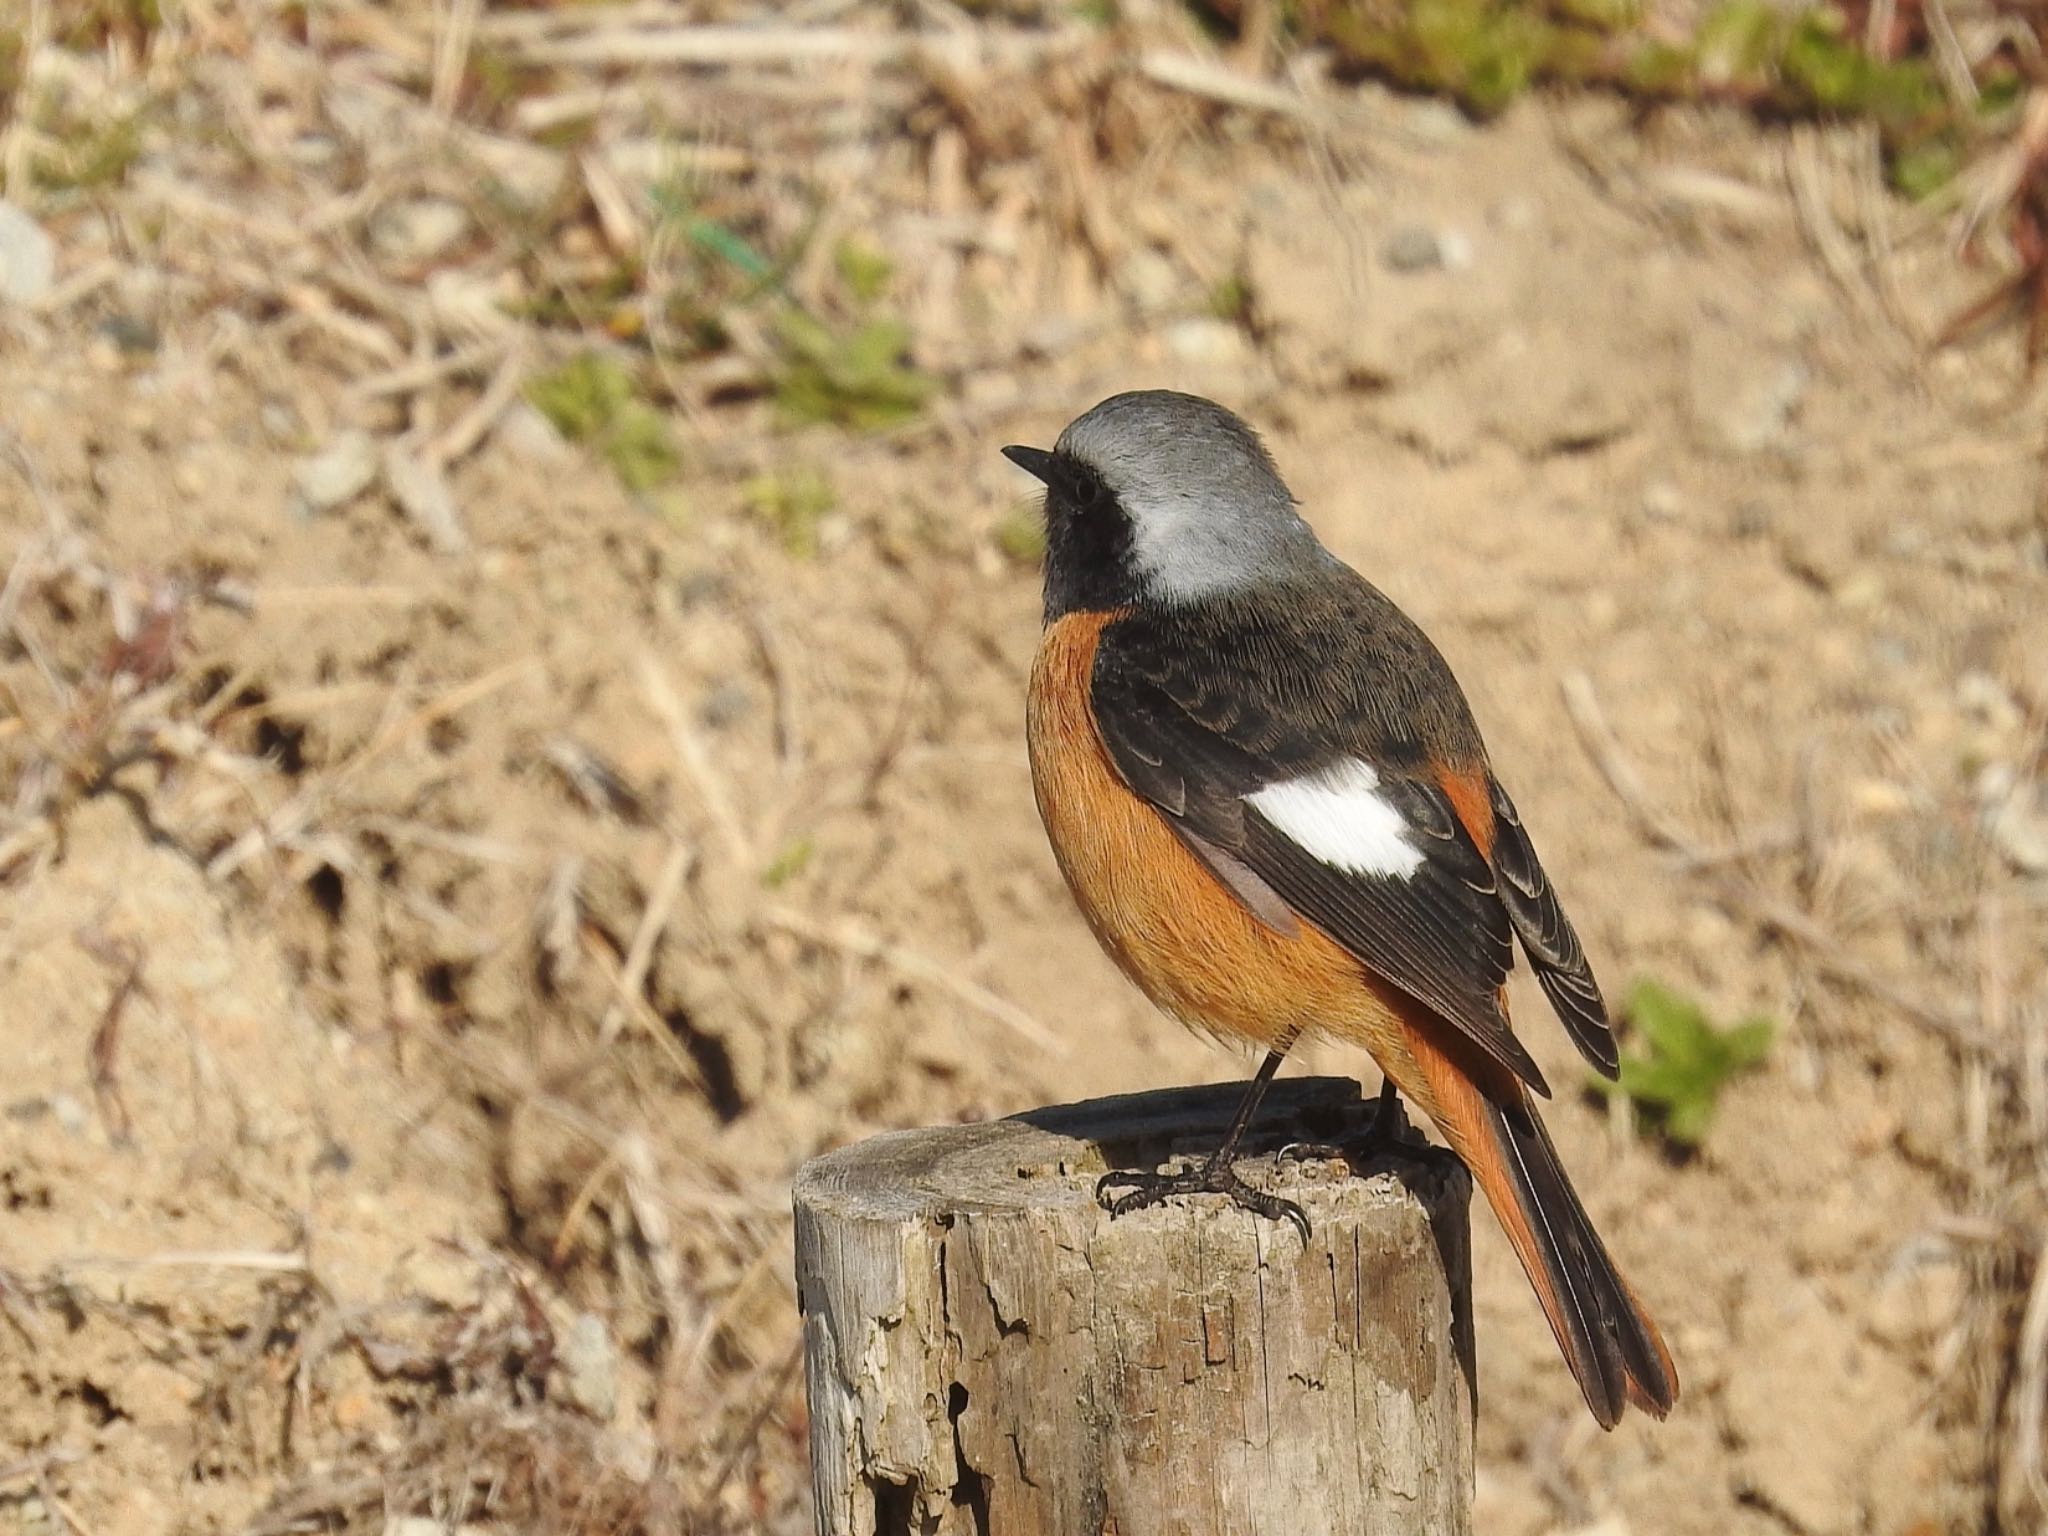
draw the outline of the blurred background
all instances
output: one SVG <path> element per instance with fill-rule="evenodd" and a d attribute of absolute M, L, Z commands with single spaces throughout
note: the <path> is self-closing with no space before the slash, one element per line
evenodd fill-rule
<path fill-rule="evenodd" d="M 0 1529 L 39 1533 L 801 1532 L 810 1528 L 786 1190 L 804 1156 L 875 1131 L 1245 1071 L 1150 1011 L 1094 949 L 1042 843 L 1019 735 L 1042 545 L 1032 485 L 996 455 L 1135 385 L 1209 393 L 1259 424 L 1320 533 L 1426 625 L 1451 658 L 1626 1024 L 1622 1088 L 1596 1094 L 1534 989 L 1516 981 L 1522 1031 L 1560 1093 L 1550 1121 L 1598 1222 L 1673 1342 L 1688 1392 L 1672 1422 L 1594 1429 L 1504 1243 L 1478 1222 L 1479 1528 L 1489 1534 L 2032 1532 L 2048 1496 L 2048 1010 L 2047 608 L 2037 347 L 2048 308 L 2048 123 L 2038 7 L 1997 0 L 1241 0 L 674 0 L 486 6 L 473 0 L 7 0 L 0 15 Z M 1355 1054 L 1310 1047 L 1297 1069 L 1374 1075 Z"/>

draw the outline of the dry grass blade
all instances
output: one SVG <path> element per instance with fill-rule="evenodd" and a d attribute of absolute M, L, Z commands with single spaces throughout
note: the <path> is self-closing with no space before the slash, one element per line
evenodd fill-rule
<path fill-rule="evenodd" d="M 654 883 L 640 921 L 630 941 L 618 978 L 617 989 L 625 997 L 639 996 L 645 986 L 658 941 L 669 924 L 694 861 L 693 850 L 680 842 L 673 842 Z M 625 1019 L 625 1006 L 615 1001 L 606 1011 L 600 1025 L 598 1040 L 600 1049 L 610 1046 Z"/>
<path fill-rule="evenodd" d="M 1138 71 L 1153 83 L 1222 105 L 1293 119 L 1312 119 L 1317 115 L 1313 104 L 1299 92 L 1245 76 L 1219 62 L 1187 54 L 1152 51 L 1138 57 Z"/>
<path fill-rule="evenodd" d="M 678 760 L 727 845 L 729 853 L 739 867 L 752 870 L 756 863 L 752 840 L 734 808 L 734 803 L 723 780 L 714 769 L 699 733 L 695 730 L 663 666 L 650 652 L 643 652 L 638 661 L 642 689 L 651 709 L 666 730 Z"/>
<path fill-rule="evenodd" d="M 2017 1371 L 2007 1407 L 2010 1423 L 2001 1470 L 2001 1503 L 2017 1529 L 2027 1528 L 2048 1508 L 2048 1429 L 2048 1245 L 2034 1253 L 2032 1275 L 2016 1348 Z"/>

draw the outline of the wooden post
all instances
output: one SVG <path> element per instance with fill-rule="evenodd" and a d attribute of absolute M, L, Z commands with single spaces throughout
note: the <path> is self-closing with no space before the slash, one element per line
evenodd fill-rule
<path fill-rule="evenodd" d="M 1091 1196 L 1099 1173 L 1212 1149 L 1241 1091 L 1228 1084 L 1091 1101 L 989 1123 L 888 1134 L 810 1161 L 795 1180 L 796 1264 L 805 1331 L 817 1530 L 825 1536 L 1464 1536 L 1471 1529 L 1473 1388 L 1465 1175 L 1450 1157 L 1394 1160 L 1360 1178 L 1331 1161 L 1278 1162 L 1267 1149 L 1241 1166 L 1249 1181 L 1298 1201 L 1313 1223 L 1306 1251 L 1292 1225 L 1258 1219 L 1210 1196 L 1108 1219 Z M 1357 1140 L 1371 1116 L 1349 1079 L 1281 1080 L 1254 1128 L 1256 1146 Z"/>

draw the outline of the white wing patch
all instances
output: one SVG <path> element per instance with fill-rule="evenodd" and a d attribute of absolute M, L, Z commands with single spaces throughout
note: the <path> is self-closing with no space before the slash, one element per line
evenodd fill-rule
<path fill-rule="evenodd" d="M 1424 863 L 1425 854 L 1412 842 L 1402 813 L 1379 792 L 1379 775 L 1368 763 L 1349 757 L 1308 775 L 1267 785 L 1248 797 L 1246 802 L 1282 833 L 1321 862 L 1354 875 L 1408 878 Z"/>

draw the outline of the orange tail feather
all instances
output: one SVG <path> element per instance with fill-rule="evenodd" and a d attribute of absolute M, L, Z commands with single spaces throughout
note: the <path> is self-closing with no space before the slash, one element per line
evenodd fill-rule
<path fill-rule="evenodd" d="M 1407 1043 L 1424 1080 L 1415 1096 L 1471 1171 L 1496 1214 L 1526 1272 L 1592 1414 L 1604 1428 L 1614 1427 L 1628 1402 L 1661 1419 L 1669 1412 L 1679 1392 L 1677 1375 L 1667 1347 L 1594 1230 L 1522 1085 L 1501 1074 L 1492 1096 L 1485 1094 L 1463 1067 L 1410 1028 Z"/>

